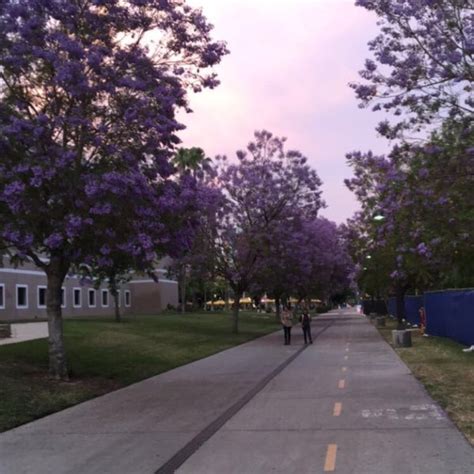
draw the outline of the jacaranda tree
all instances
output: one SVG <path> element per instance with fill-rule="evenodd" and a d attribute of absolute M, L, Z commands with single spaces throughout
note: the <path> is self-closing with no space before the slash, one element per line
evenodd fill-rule
<path fill-rule="evenodd" d="M 381 122 L 378 129 L 384 136 L 393 137 L 407 130 L 418 131 L 427 126 L 431 128 L 448 118 L 457 118 L 474 115 L 474 21 L 472 0 L 356 0 L 356 4 L 373 12 L 377 15 L 380 32 L 368 45 L 374 57 L 366 60 L 364 69 L 360 72 L 363 82 L 352 85 L 362 106 L 372 105 L 374 110 L 383 110 L 393 113 L 397 119 L 396 123 Z"/>
<path fill-rule="evenodd" d="M 166 193 L 172 168 L 170 159 L 173 148 L 178 141 L 175 133 L 182 128 L 174 115 L 178 108 L 187 108 L 186 90 L 216 86 L 217 78 L 208 68 L 218 63 L 226 51 L 225 44 L 211 40 L 211 27 L 201 12 L 190 7 L 180 0 L 7 0 L 0 3 L 0 234 L 3 244 L 15 259 L 34 261 L 47 274 L 47 309 L 49 324 L 50 373 L 57 378 L 67 378 L 67 366 L 63 342 L 60 300 L 61 285 L 67 272 L 75 265 L 101 260 L 102 267 L 112 265 L 115 252 L 130 254 L 140 265 L 155 260 L 161 242 L 167 242 L 166 230 L 159 216 L 163 208 L 175 205 L 174 192 Z"/>
<path fill-rule="evenodd" d="M 469 286 L 473 283 L 472 258 L 474 211 L 474 133 L 467 123 L 457 122 L 446 122 L 441 131 L 433 133 L 427 145 L 404 144 L 396 146 L 388 156 L 376 156 L 371 153 L 352 153 L 348 155 L 349 163 L 354 171 L 354 177 L 346 182 L 361 204 L 361 210 L 351 224 L 355 244 L 353 255 L 362 270 L 367 268 L 377 280 L 375 288 L 390 276 L 391 286 L 397 297 L 399 309 L 398 314 L 400 322 L 403 316 L 403 295 L 408 289 L 421 290 L 451 286 Z M 369 275 L 362 272 L 366 284 Z M 381 217 L 378 221 L 374 219 L 375 214 Z"/>
<path fill-rule="evenodd" d="M 212 236 L 215 243 L 217 273 L 228 282 L 234 293 L 234 332 L 238 332 L 239 301 L 243 294 L 256 279 L 260 262 L 268 252 L 273 240 L 280 238 L 278 230 L 287 222 L 288 226 L 295 219 L 315 217 L 322 205 L 320 186 L 321 182 L 316 172 L 307 164 L 307 160 L 299 151 L 285 150 L 285 140 L 274 136 L 268 131 L 255 132 L 254 141 L 250 142 L 246 150 L 237 152 L 238 163 L 230 163 L 222 156 L 218 161 L 216 182 L 223 192 L 224 202 L 218 215 L 216 236 Z"/>
<path fill-rule="evenodd" d="M 278 317 L 280 302 L 292 296 L 296 296 L 299 300 L 315 298 L 326 300 L 336 293 L 345 291 L 350 285 L 353 268 L 353 264 L 346 248 L 344 239 L 336 224 L 323 218 L 308 218 L 296 217 L 289 220 L 283 220 L 276 230 L 270 233 L 271 238 L 263 250 L 256 278 L 256 286 L 274 298 Z"/>

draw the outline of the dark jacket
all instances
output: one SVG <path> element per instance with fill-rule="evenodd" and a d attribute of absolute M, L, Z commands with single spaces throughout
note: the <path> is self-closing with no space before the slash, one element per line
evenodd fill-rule
<path fill-rule="evenodd" d="M 300 318 L 300 320 L 302 327 L 309 327 L 311 323 L 311 316 L 307 313 L 303 313 Z"/>

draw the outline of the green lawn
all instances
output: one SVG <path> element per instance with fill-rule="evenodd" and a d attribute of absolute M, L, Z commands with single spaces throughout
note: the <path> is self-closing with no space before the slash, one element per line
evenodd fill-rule
<path fill-rule="evenodd" d="M 415 330 L 412 334 L 413 347 L 396 349 L 403 361 L 407 364 L 414 374 L 424 385 L 430 394 L 446 411 L 450 417 L 474 446 L 474 354 L 462 352 L 463 346 L 449 339 L 434 337 L 423 337 Z M 391 344 L 391 330 L 396 328 L 396 321 L 387 321 L 387 328 L 380 328 L 381 335 Z"/>
<path fill-rule="evenodd" d="M 94 397 L 242 343 L 277 329 L 274 316 L 270 315 L 242 312 L 241 317 L 240 334 L 232 335 L 230 313 L 188 313 L 184 315 L 171 313 L 154 316 L 131 317 L 118 324 L 110 319 L 96 318 L 65 320 L 64 329 L 68 360 L 72 378 L 69 382 L 56 382 L 47 377 L 47 343 L 46 339 L 0 346 L 0 432 Z"/>

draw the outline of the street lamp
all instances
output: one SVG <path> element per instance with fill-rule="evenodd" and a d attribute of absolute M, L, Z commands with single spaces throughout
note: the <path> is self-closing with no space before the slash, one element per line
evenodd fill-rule
<path fill-rule="evenodd" d="M 385 216 L 380 213 L 377 212 L 373 217 L 373 220 L 377 222 L 379 222 L 385 219 Z"/>

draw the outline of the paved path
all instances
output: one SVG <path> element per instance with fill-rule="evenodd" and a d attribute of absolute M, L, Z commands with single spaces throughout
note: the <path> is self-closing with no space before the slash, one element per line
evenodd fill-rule
<path fill-rule="evenodd" d="M 9 338 L 0 339 L 0 345 L 3 345 L 21 342 L 48 337 L 48 327 L 47 322 L 33 322 L 31 323 L 15 323 L 11 324 L 11 328 L 12 336 Z"/>
<path fill-rule="evenodd" d="M 474 474 L 474 450 L 430 398 L 393 351 L 362 316 L 346 313 L 322 316 L 313 326 L 313 334 L 321 332 L 314 344 L 304 350 L 298 328 L 293 346 L 283 346 L 281 334 L 273 334 L 169 372 L 0 435 L 0 474 L 40 473 L 167 473 L 177 467 L 180 474 L 273 473 L 322 473 L 327 472 L 365 474 Z"/>

